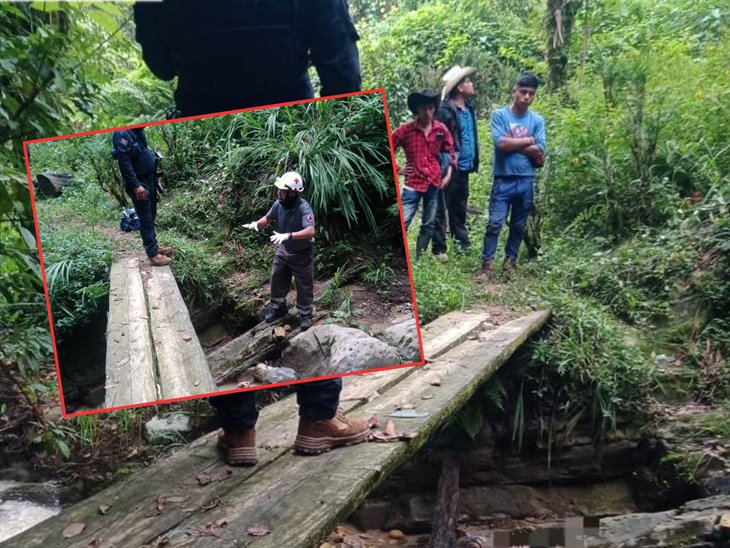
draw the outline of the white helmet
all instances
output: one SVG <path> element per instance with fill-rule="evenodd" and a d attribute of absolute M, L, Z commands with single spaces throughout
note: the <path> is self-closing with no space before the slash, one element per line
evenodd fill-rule
<path fill-rule="evenodd" d="M 280 177 L 275 180 L 274 185 L 279 189 L 288 189 L 299 192 L 303 190 L 303 181 L 301 176 L 297 172 L 291 171 L 285 173 Z"/>

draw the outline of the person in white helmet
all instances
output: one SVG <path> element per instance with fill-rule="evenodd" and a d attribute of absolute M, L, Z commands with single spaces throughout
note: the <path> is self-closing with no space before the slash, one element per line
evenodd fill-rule
<path fill-rule="evenodd" d="M 245 225 L 243 227 L 257 231 L 273 222 L 276 224 L 276 230 L 270 239 L 277 247 L 271 272 L 271 301 L 265 316 L 267 322 L 272 323 L 286 314 L 287 310 L 286 296 L 290 290 L 292 275 L 296 283 L 296 304 L 300 319 L 300 326 L 304 331 L 311 326 L 314 306 L 314 250 L 315 218 L 310 204 L 299 195 L 304 187 L 302 178 L 297 172 L 291 171 L 285 173 L 274 182 L 277 192 L 278 198 L 267 214 L 257 221 Z"/>

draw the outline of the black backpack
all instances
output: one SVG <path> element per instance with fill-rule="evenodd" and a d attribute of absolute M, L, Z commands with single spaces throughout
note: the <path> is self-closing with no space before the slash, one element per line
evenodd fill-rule
<path fill-rule="evenodd" d="M 135 231 L 140 229 L 140 221 L 134 208 L 128 208 L 122 211 L 122 215 L 120 221 L 120 229 L 125 232 Z"/>

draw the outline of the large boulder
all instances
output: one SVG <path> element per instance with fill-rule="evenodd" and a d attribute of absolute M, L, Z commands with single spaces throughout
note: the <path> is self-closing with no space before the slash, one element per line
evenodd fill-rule
<path fill-rule="evenodd" d="M 401 364 L 402 360 L 395 348 L 357 329 L 331 325 L 318 325 L 298 335 L 291 340 L 289 345 L 282 354 L 280 365 L 294 370 L 303 379 L 387 367 Z"/>
<path fill-rule="evenodd" d="M 422 358 L 414 314 L 398 318 L 395 322 L 383 329 L 382 333 L 379 337 L 397 349 L 403 363 L 418 362 L 422 361 L 423 357 Z"/>

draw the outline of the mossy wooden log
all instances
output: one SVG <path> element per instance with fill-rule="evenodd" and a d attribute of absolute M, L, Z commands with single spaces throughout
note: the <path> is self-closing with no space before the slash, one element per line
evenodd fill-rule
<path fill-rule="evenodd" d="M 152 268 L 147 282 L 147 298 L 149 310 L 150 323 L 163 399 L 175 398 L 208 393 L 215 391 L 215 385 L 204 353 L 192 324 L 188 310 L 169 266 Z"/>
<path fill-rule="evenodd" d="M 148 326 L 148 315 L 143 284 L 137 259 L 129 259 L 112 265 L 110 276 L 111 288 L 109 297 L 110 305 L 107 327 L 106 381 L 105 408 L 159 400 L 159 396 L 154 366 L 153 349 Z"/>
<path fill-rule="evenodd" d="M 315 457 L 287 455 L 259 472 L 254 481 L 241 483 L 220 498 L 220 503 L 205 513 L 196 512 L 165 535 L 166 546 L 253 546 L 257 548 L 292 547 L 314 547 L 341 520 L 351 513 L 380 481 L 422 447 L 438 428 L 473 395 L 477 388 L 535 332 L 546 322 L 549 314 L 543 310 L 510 322 L 494 330 L 488 339 L 466 341 L 428 365 L 417 368 L 384 394 L 361 408 L 357 413 L 381 417 L 381 424 L 405 400 L 415 402 L 419 413 L 426 412 L 427 416 L 408 419 L 394 419 L 397 431 L 414 433 L 414 437 L 408 442 L 386 443 L 371 443 L 343 448 Z M 272 532 L 262 537 L 247 536 L 248 527 L 262 527 Z"/>
<path fill-rule="evenodd" d="M 300 457 L 291 452 L 298 422 L 296 401 L 293 395 L 262 410 L 257 427 L 260 462 L 253 468 L 230 468 L 223 464 L 216 449 L 216 433 L 209 434 L 173 455 L 74 506 L 14 538 L 4 545 L 29 547 L 179 545 L 220 546 L 312 546 L 332 529 L 334 523 L 348 515 L 380 480 L 419 449 L 439 426 L 474 393 L 478 386 L 547 319 L 547 313 L 537 313 L 494 330 L 491 338 L 469 341 L 445 353 L 426 366 L 398 368 L 345 378 L 341 404 L 346 412 L 354 410 L 358 416 L 379 416 L 383 428 L 388 414 L 405 401 L 417 403 L 417 410 L 429 415 L 414 419 L 393 419 L 399 432 L 418 432 L 410 442 L 365 444 L 341 449 L 316 457 Z M 63 539 L 63 530 L 73 523 L 84 523 L 84 532 L 70 539 Z M 265 537 L 248 537 L 246 528 L 261 525 L 272 531 Z"/>

